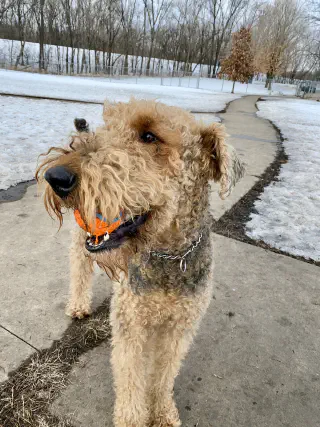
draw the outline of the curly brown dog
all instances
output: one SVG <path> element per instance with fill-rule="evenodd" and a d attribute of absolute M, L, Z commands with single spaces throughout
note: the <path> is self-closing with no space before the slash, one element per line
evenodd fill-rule
<path fill-rule="evenodd" d="M 80 318 L 90 313 L 91 297 L 91 279 L 94 261 L 114 279 L 111 313 L 112 333 L 112 362 L 116 395 L 114 422 L 116 427 L 181 426 L 173 395 L 174 380 L 211 299 L 213 282 L 213 268 L 208 207 L 209 180 L 219 181 L 221 198 L 227 197 L 236 181 L 243 175 L 244 170 L 233 149 L 225 144 L 225 131 L 218 123 L 207 127 L 197 121 L 187 112 L 155 102 L 132 100 L 128 103 L 104 106 L 104 125 L 94 133 L 89 130 L 85 121 L 76 121 L 77 132 L 68 148 L 52 148 L 37 172 L 37 179 L 45 178 L 48 183 L 45 192 L 45 207 L 62 221 L 62 208 L 77 209 L 87 224 L 94 222 L 98 211 L 110 224 L 122 212 L 121 225 L 111 233 L 96 238 L 79 228 L 74 231 L 71 249 L 71 291 L 67 312 L 73 317 Z"/>

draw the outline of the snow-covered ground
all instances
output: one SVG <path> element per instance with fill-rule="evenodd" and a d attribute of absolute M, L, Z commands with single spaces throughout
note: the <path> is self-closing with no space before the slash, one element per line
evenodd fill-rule
<path fill-rule="evenodd" d="M 280 130 L 285 139 L 283 143 L 289 158 L 288 162 L 281 167 L 279 181 L 273 183 L 266 188 L 259 199 L 255 204 L 256 213 L 251 215 L 251 219 L 247 224 L 247 235 L 256 240 L 261 240 L 274 247 L 294 255 L 301 256 L 320 262 L 320 124 L 320 104 L 315 101 L 289 99 L 269 100 L 257 103 L 259 110 L 258 115 L 272 121 Z"/>
<path fill-rule="evenodd" d="M 273 83 L 271 92 L 265 88 L 265 82 L 255 80 L 250 84 L 242 84 L 236 81 L 235 88 L 235 94 L 248 94 L 280 96 L 284 95 L 295 96 L 296 92 L 296 85 Z M 231 81 L 221 79 L 205 78 L 201 77 L 199 84 L 199 88 L 205 90 L 214 91 L 218 93 L 230 93 L 232 88 L 233 82 Z M 162 78 L 162 82 L 164 86 L 179 86 L 184 87 L 197 88 L 198 80 L 197 76 L 187 77 L 182 78 L 174 77 L 175 78 L 166 77 Z M 135 77 L 131 77 L 121 76 L 121 81 L 128 83 L 135 84 L 136 82 L 149 85 L 161 85 L 161 78 L 159 77 L 140 77 L 137 81 Z"/>
<path fill-rule="evenodd" d="M 102 105 L 72 103 L 0 96 L 0 189 L 6 189 L 13 185 L 33 178 L 38 156 L 52 146 L 66 143 L 68 137 L 73 129 L 73 121 L 75 117 L 85 117 L 93 129 L 102 122 Z M 106 99 L 110 101 L 128 101 L 131 96 L 146 99 L 157 99 L 169 105 L 174 105 L 189 110 L 204 112 L 215 112 L 224 108 L 227 102 L 240 97 L 236 95 L 216 93 L 201 90 L 181 88 L 166 88 L 158 86 L 115 84 L 107 82 L 102 79 L 43 75 L 0 70 L 0 93 L 19 94 L 76 100 L 102 102 Z M 202 115 L 204 121 L 212 121 L 212 116 Z"/>
<path fill-rule="evenodd" d="M 74 130 L 73 121 L 75 117 L 85 117 L 93 128 L 102 122 L 102 111 L 103 107 L 99 105 L 57 102 L 42 100 L 34 100 L 21 98 L 7 97 L 0 96 L 0 116 L 1 120 L 0 133 L 0 189 L 6 189 L 20 182 L 29 180 L 33 178 L 39 154 L 46 152 L 48 148 L 54 145 L 61 145 L 66 144 L 68 135 Z"/>
<path fill-rule="evenodd" d="M 85 117 L 92 129 L 102 124 L 102 105 L 71 103 L 0 96 L 0 116 L 1 120 L 0 133 L 0 189 L 6 189 L 20 182 L 29 180 L 34 177 L 38 156 L 52 146 L 57 145 L 65 145 L 74 128 L 73 121 L 75 117 Z M 203 114 L 198 117 L 207 124 L 218 118 L 211 115 Z"/>
<path fill-rule="evenodd" d="M 89 61 L 91 64 L 91 70 L 93 71 L 95 67 L 96 53 L 102 66 L 103 52 L 99 51 L 77 48 L 72 50 L 71 47 L 44 44 L 44 53 L 45 61 L 49 72 L 58 72 L 58 70 L 66 71 L 66 55 L 68 51 L 69 64 L 73 53 L 74 57 L 75 70 L 81 69 L 83 54 L 85 55 L 85 59 L 83 66 L 85 72 L 89 72 Z M 17 40 L 0 39 L 0 59 L 3 58 L 7 65 L 14 65 L 21 49 L 21 42 Z M 37 67 L 39 59 L 39 43 L 25 42 L 23 59 L 24 64 Z M 151 58 L 150 67 L 151 70 L 159 71 L 159 69 L 162 65 L 164 72 L 173 70 L 175 61 L 167 59 Z M 113 72 L 118 72 L 123 68 L 125 60 L 125 56 L 115 52 L 111 54 L 111 67 Z M 141 66 L 141 56 L 134 56 L 128 55 L 128 61 L 129 71 L 136 69 L 140 70 Z M 200 69 L 200 65 L 192 63 L 191 67 L 194 73 L 198 73 Z M 203 71 L 207 72 L 207 66 L 202 66 Z M 144 58 L 144 70 L 146 67 L 147 62 Z M 180 61 L 181 68 L 185 64 Z"/>
<path fill-rule="evenodd" d="M 173 86 L 197 88 L 213 91 L 231 93 L 232 82 L 219 79 L 205 78 L 203 77 L 198 81 L 200 66 L 196 64 L 192 64 L 192 68 L 193 72 L 182 78 L 174 77 L 159 77 L 131 76 L 119 75 L 124 61 L 124 56 L 113 52 L 112 57 L 115 62 L 115 66 L 108 70 L 107 76 L 101 79 L 105 82 L 107 77 L 110 82 L 118 83 L 120 82 L 134 85 L 138 83 L 140 85 Z M 251 84 L 242 84 L 237 82 L 235 86 L 235 92 L 240 94 L 279 95 L 295 95 L 296 89 L 296 85 L 290 85 L 274 83 L 270 94 L 264 86 L 264 82 L 256 80 Z M 50 64 L 49 68 L 49 72 L 58 73 L 58 63 L 60 64 L 60 68 L 65 71 L 65 63 L 64 59 L 68 49 L 68 56 L 70 61 L 73 49 L 62 46 L 46 45 L 44 47 L 46 62 Z M 21 43 L 14 40 L 0 39 L 0 56 L 7 65 L 14 65 L 19 54 Z M 30 69 L 37 71 L 39 56 L 39 43 L 26 42 L 24 50 L 24 63 L 30 65 Z M 160 64 L 163 68 L 163 75 L 172 72 L 174 65 L 174 61 L 168 60 L 160 60 L 156 58 L 152 58 L 151 67 L 156 73 L 160 74 Z M 133 57 L 129 56 L 130 74 L 132 74 L 131 70 L 137 69 L 140 70 L 140 65 L 141 57 Z M 74 55 L 75 69 L 77 69 L 77 62 L 79 61 L 79 70 L 81 70 L 81 65 L 83 50 L 74 49 Z M 92 69 L 95 62 L 95 51 L 91 50 L 90 54 Z M 207 65 L 202 65 L 201 68 L 202 75 L 206 75 L 207 69 Z M 86 58 L 86 68 L 89 61 L 89 52 L 86 48 L 85 52 Z M 102 61 L 102 52 L 100 52 L 100 61 Z M 116 74 L 111 77 L 110 74 Z M 180 63 L 180 67 L 184 64 Z"/>
<path fill-rule="evenodd" d="M 160 86 L 144 84 L 138 84 L 130 85 L 123 83 L 110 83 L 107 79 L 91 77 L 75 77 L 37 74 L 14 71 L 0 70 L 0 93 L 20 94 L 73 100 L 77 100 L 99 102 L 104 102 L 107 98 L 110 102 L 119 101 L 127 102 L 133 96 L 140 99 L 156 99 L 169 105 L 178 106 L 187 110 L 203 112 L 216 112 L 223 109 L 228 102 L 240 97 L 240 95 L 235 95 L 228 93 L 214 93 L 208 90 L 201 90 L 189 88 Z"/>
<path fill-rule="evenodd" d="M 85 117 L 94 128 L 101 121 L 101 106 L 88 104 L 66 103 L 51 101 L 4 97 L 0 97 L 0 117 L 1 121 L 0 136 L 0 189 L 6 189 L 10 186 L 22 181 L 33 179 L 37 156 L 53 145 L 57 145 L 66 140 L 73 128 L 73 118 L 78 117 Z M 140 99 L 156 99 L 169 105 L 178 106 L 187 110 L 202 112 L 216 112 L 224 109 L 227 103 L 241 96 L 228 93 L 180 87 L 174 87 L 149 84 L 131 84 L 110 82 L 105 78 L 59 76 L 27 73 L 23 72 L 0 70 L 0 92 L 5 93 L 104 103 L 105 98 L 112 102 L 117 101 L 127 101 L 133 96 Z M 215 82 L 222 82 L 218 80 L 211 79 L 214 88 Z M 212 118 L 202 116 L 206 120 Z M 151 81 L 147 78 L 145 83 Z"/>

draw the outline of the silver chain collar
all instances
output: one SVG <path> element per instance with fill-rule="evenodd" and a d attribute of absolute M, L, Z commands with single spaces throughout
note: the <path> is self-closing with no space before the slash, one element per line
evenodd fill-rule
<path fill-rule="evenodd" d="M 192 244 L 190 248 L 182 255 L 172 255 L 164 253 L 162 253 L 154 251 L 150 251 L 150 255 L 160 258 L 170 260 L 180 260 L 180 269 L 183 273 L 185 272 L 187 268 L 187 264 L 186 257 L 196 249 L 200 243 L 203 236 L 201 232 L 200 232 L 198 240 Z"/>

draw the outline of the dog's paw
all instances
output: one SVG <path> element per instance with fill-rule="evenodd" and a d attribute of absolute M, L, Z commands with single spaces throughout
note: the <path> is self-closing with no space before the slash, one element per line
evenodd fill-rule
<path fill-rule="evenodd" d="M 90 307 L 88 306 L 77 306 L 72 304 L 68 304 L 66 308 L 66 315 L 67 315 L 74 319 L 82 319 L 88 317 L 92 312 Z"/>
<path fill-rule="evenodd" d="M 155 419 L 151 425 L 151 427 L 179 427 L 182 425 L 180 420 L 179 419 L 171 420 L 166 416 L 164 417 L 157 417 L 157 419 Z"/>
<path fill-rule="evenodd" d="M 180 422 L 178 411 L 173 401 L 171 402 L 173 403 L 160 411 L 156 411 L 159 413 L 154 414 L 151 424 L 151 427 L 180 427 L 181 425 L 181 420 Z"/>

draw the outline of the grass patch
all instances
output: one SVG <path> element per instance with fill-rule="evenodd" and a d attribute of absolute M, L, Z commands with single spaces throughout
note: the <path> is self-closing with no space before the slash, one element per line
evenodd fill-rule
<path fill-rule="evenodd" d="M 67 419 L 60 419 L 49 412 L 50 405 L 66 387 L 69 383 L 69 374 L 73 366 L 78 360 L 80 356 L 111 337 L 111 328 L 109 322 L 109 312 L 110 300 L 108 297 L 91 317 L 80 321 L 74 321 L 65 332 L 61 340 L 54 342 L 50 348 L 34 353 L 15 371 L 10 374 L 8 380 L 0 385 L 0 427 L 72 427 L 71 421 Z"/>

